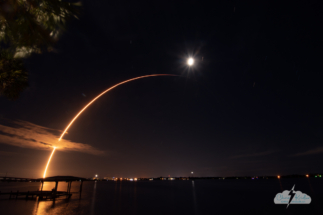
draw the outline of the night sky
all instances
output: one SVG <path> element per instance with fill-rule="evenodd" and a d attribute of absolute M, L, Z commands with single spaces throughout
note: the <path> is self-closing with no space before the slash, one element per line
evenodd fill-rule
<path fill-rule="evenodd" d="M 304 174 L 322 172 L 323 138 L 322 66 L 323 32 L 322 1 L 295 1 L 288 3 L 265 1 L 212 1 L 205 3 L 198 1 L 159 1 L 155 2 L 83 0 L 83 14 L 80 19 L 69 23 L 67 30 L 56 45 L 53 53 L 34 54 L 25 61 L 30 75 L 29 88 L 14 102 L 0 96 L 0 176 L 41 177 L 55 141 L 78 111 L 98 94 L 117 83 L 137 76 L 153 74 L 176 74 L 180 77 L 151 77 L 130 82 L 113 89 L 90 106 L 75 122 L 64 137 L 70 144 L 70 149 L 57 149 L 47 172 L 47 176 L 64 175 L 91 177 L 97 174 L 101 177 L 132 177 L 189 176 L 192 170 L 195 176 L 226 176 Z M 186 61 L 191 55 L 195 60 L 195 65 L 188 69 Z M 74 149 L 74 144 L 82 147 Z"/>

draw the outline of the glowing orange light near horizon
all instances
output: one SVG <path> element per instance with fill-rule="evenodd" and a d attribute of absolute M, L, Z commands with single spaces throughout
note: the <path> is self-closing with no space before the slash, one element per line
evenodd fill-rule
<path fill-rule="evenodd" d="M 84 110 L 88 107 L 95 101 L 103 95 L 109 91 L 117 87 L 118 86 L 131 81 L 139 79 L 148 77 L 163 76 L 178 76 L 180 75 L 168 74 L 151 74 L 153 75 L 148 75 L 136 77 L 119 83 L 109 88 L 100 94 L 92 100 L 80 111 L 78 113 L 72 120 L 65 129 L 58 140 L 59 142 L 67 132 L 68 129 Z M 46 166 L 44 173 L 43 178 L 45 178 L 47 169 L 49 165 L 51 159 L 53 155 L 56 148 L 55 146 L 54 148 Z"/>
<path fill-rule="evenodd" d="M 307 177 L 309 177 L 308 173 L 306 176 Z"/>
<path fill-rule="evenodd" d="M 47 169 L 51 160 L 52 157 L 57 147 L 53 147 L 53 150 L 50 156 L 45 169 L 43 176 L 44 179 L 46 176 Z"/>
<path fill-rule="evenodd" d="M 277 178 L 280 179 L 280 176 L 278 174 Z"/>

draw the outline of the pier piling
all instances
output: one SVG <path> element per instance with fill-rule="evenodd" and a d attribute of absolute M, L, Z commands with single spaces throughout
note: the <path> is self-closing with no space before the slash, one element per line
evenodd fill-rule
<path fill-rule="evenodd" d="M 55 199 L 61 197 L 66 196 L 66 198 L 71 198 L 72 195 L 71 190 L 71 185 L 73 181 L 79 181 L 81 182 L 80 187 L 80 195 L 82 191 L 82 189 L 83 181 L 87 180 L 84 178 L 69 176 L 57 176 L 53 177 L 50 177 L 37 179 L 33 179 L 41 183 L 41 187 L 36 191 L 19 192 L 19 189 L 15 192 L 12 191 L 4 193 L 0 191 L 0 195 L 9 195 L 9 199 L 12 199 L 15 195 L 15 199 L 17 199 L 21 197 L 26 200 L 30 199 L 34 199 L 34 194 L 36 199 L 41 200 L 51 200 L 55 201 Z M 55 188 L 49 191 L 45 191 L 43 190 L 44 182 L 55 182 Z M 58 191 L 58 183 L 64 181 L 68 183 L 66 192 L 64 191 Z M 80 196 L 81 199 L 81 195 Z"/>

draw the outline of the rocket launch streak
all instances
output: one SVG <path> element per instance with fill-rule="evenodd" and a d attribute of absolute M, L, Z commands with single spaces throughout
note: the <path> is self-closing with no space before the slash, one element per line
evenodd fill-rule
<path fill-rule="evenodd" d="M 78 113 L 71 121 L 62 133 L 58 141 L 60 141 L 63 137 L 67 131 L 74 122 L 79 116 L 85 110 L 95 101 L 103 95 L 109 91 L 117 87 L 118 86 L 123 84 L 129 82 L 139 79 L 143 78 L 159 76 L 177 76 L 179 75 L 167 74 L 151 74 L 153 75 L 148 75 L 136 77 L 119 83 L 109 88 L 100 94 L 91 101 L 80 111 Z M 54 148 L 46 166 L 45 171 L 43 176 L 45 179 L 47 169 L 49 165 L 51 159 L 53 155 L 56 148 L 54 146 Z"/>
<path fill-rule="evenodd" d="M 59 139 L 59 141 L 60 141 L 69 128 L 82 112 L 95 101 L 103 95 L 109 91 L 113 89 L 118 86 L 131 81 L 143 78 L 157 76 L 177 76 L 179 75 L 165 74 L 152 74 L 154 75 L 150 75 L 142 76 L 130 79 L 127 80 L 119 83 L 109 88 L 100 94 L 96 97 L 90 102 L 76 115 L 65 129 L 61 135 Z"/>
<path fill-rule="evenodd" d="M 54 147 L 54 148 L 47 163 L 44 173 L 43 178 L 45 178 L 47 170 L 48 167 L 52 157 L 56 149 L 56 147 Z"/>

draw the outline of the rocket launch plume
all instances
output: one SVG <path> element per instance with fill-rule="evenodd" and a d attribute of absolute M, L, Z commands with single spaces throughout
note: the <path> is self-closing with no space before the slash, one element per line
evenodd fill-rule
<path fill-rule="evenodd" d="M 56 149 L 56 148 L 55 146 L 50 156 L 45 169 L 43 176 L 43 178 L 45 178 L 47 170 L 48 167 L 52 157 Z"/>
<path fill-rule="evenodd" d="M 151 74 L 153 75 L 149 75 L 141 76 L 126 80 L 115 85 L 109 88 L 100 94 L 92 100 L 80 111 L 77 114 L 71 121 L 62 133 L 58 141 L 60 141 L 63 137 L 67 131 L 77 118 L 94 102 L 103 95 L 113 89 L 120 85 L 133 81 L 138 79 L 150 77 L 161 76 L 177 76 L 179 75 L 167 74 Z M 54 148 L 46 166 L 43 177 L 45 178 L 47 169 L 49 165 L 51 159 L 53 155 L 56 148 Z"/>
<path fill-rule="evenodd" d="M 87 104 L 72 120 L 65 129 L 61 135 L 59 139 L 59 142 L 63 137 L 65 133 L 66 133 L 69 128 L 82 112 L 95 101 L 103 95 L 109 91 L 117 87 L 118 86 L 131 81 L 143 78 L 157 76 L 177 76 L 179 75 L 165 74 L 155 74 L 151 75 L 147 75 L 134 78 L 130 79 L 127 80 L 119 83 L 109 88 L 100 94 Z"/>

